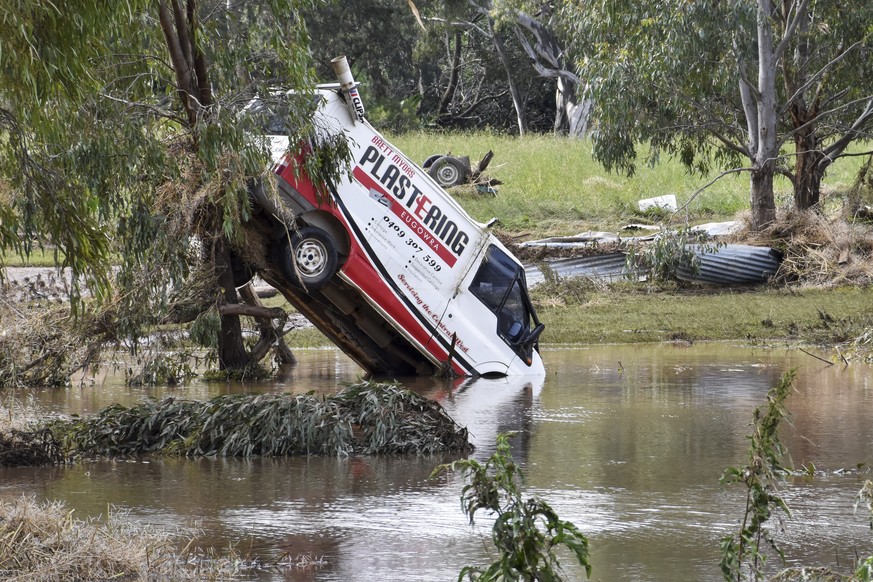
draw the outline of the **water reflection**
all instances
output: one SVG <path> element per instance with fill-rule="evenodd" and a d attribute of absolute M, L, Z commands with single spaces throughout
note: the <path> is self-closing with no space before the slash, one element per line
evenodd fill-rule
<path fill-rule="evenodd" d="M 796 464 L 815 464 L 816 477 L 796 480 L 785 493 L 795 515 L 782 536 L 789 559 L 808 564 L 850 564 L 856 554 L 873 554 L 873 543 L 864 514 L 853 515 L 853 500 L 866 475 L 851 474 L 859 463 L 873 464 L 873 391 L 868 366 L 830 367 L 795 351 L 704 346 L 616 346 L 546 351 L 547 378 L 447 382 L 433 379 L 409 380 L 409 387 L 440 402 L 458 422 L 468 427 L 480 460 L 491 454 L 498 432 L 517 431 L 512 453 L 525 467 L 529 490 L 544 497 L 564 518 L 574 521 L 590 538 L 595 580 L 687 581 L 721 580 L 718 564 L 719 538 L 738 527 L 742 502 L 740 489 L 723 490 L 717 482 L 724 467 L 744 463 L 752 411 L 785 370 L 797 368 L 796 390 L 789 401 L 793 422 L 782 433 Z M 268 559 L 286 554 L 324 556 L 327 565 L 318 569 L 292 569 L 264 576 L 295 580 L 453 580 L 462 566 L 490 560 L 481 539 L 489 534 L 487 520 L 472 531 L 459 508 L 460 479 L 428 479 L 434 466 L 451 458 L 369 457 L 348 459 L 314 458 L 231 460 L 214 459 L 95 463 L 62 469 L 21 469 L 0 471 L 0 497 L 32 492 L 44 497 L 64 499 L 81 514 L 98 515 L 111 503 L 130 508 L 139 519 L 168 526 L 199 523 L 205 532 L 200 544 L 223 547 L 235 542 L 238 548 Z M 147 395 L 207 398 L 228 391 L 333 392 L 356 379 L 360 371 L 337 351 L 300 352 L 301 366 L 283 381 L 257 386 L 195 385 L 185 389 L 132 390 L 108 383 L 36 393 L 38 403 L 51 411 L 91 412 L 113 402 L 132 403 Z"/>

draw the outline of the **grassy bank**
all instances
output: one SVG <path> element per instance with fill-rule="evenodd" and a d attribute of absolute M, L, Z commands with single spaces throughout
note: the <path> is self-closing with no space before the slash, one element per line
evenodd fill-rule
<path fill-rule="evenodd" d="M 18 255 L 11 251 L 4 253 L 0 253 L 0 265 L 6 266 L 25 267 L 53 267 L 63 262 L 63 256 L 52 249 L 46 249 L 34 248 L 28 256 L 24 257 Z"/>
<path fill-rule="evenodd" d="M 827 345 L 859 343 L 859 347 L 873 346 L 873 326 L 873 287 L 845 287 L 834 289 L 777 289 L 764 287 L 743 289 L 683 289 L 667 287 L 656 290 L 632 287 L 629 283 L 605 289 L 582 283 L 572 283 L 535 289 L 533 295 L 539 318 L 547 327 L 540 341 L 543 346 L 570 344 L 631 343 L 673 341 L 741 341 L 759 344 L 790 342 Z M 333 345 L 314 328 L 300 328 L 288 335 L 288 343 L 294 348 L 327 347 Z"/>
<path fill-rule="evenodd" d="M 542 338 L 543 344 L 566 343 L 627 343 L 681 340 L 739 340 L 761 343 L 788 341 L 828 344 L 852 342 L 873 329 L 873 288 L 847 287 L 835 289 L 769 289 L 693 291 L 670 289 L 649 293 L 644 290 L 630 288 L 589 291 L 579 290 L 579 285 L 540 289 L 534 293 L 541 319 L 547 326 Z"/>
<path fill-rule="evenodd" d="M 541 236 L 559 234 L 573 234 L 586 230 L 610 230 L 640 219 L 638 200 L 668 194 L 675 194 L 680 207 L 699 189 L 720 173 L 713 172 L 706 176 L 690 176 L 678 161 L 664 158 L 652 168 L 641 161 L 632 177 L 607 172 L 591 158 L 591 142 L 546 135 L 517 137 L 481 132 L 477 133 L 412 133 L 389 137 L 398 148 L 419 164 L 432 154 L 468 155 L 474 164 L 490 149 L 495 155 L 485 174 L 504 183 L 497 187 L 497 196 L 478 195 L 461 187 L 453 192 L 468 212 L 481 222 L 497 216 L 503 228 L 520 235 Z M 728 220 L 749 207 L 749 175 L 741 174 L 722 178 L 694 199 L 688 208 L 692 222 Z M 864 157 L 839 159 L 825 176 L 824 194 L 845 192 L 853 182 Z M 790 183 L 779 175 L 775 184 L 778 206 L 787 206 L 792 198 Z"/>

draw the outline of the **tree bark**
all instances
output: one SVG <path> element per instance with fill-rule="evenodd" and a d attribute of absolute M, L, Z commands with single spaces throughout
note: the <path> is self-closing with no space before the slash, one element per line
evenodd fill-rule
<path fill-rule="evenodd" d="M 753 167 L 750 190 L 750 202 L 753 230 L 759 231 L 776 220 L 773 186 L 776 160 L 779 153 L 777 137 L 776 86 L 776 69 L 778 61 L 773 39 L 772 22 L 774 11 L 772 0 L 758 0 L 757 24 L 758 48 L 758 74 L 757 89 L 754 93 L 757 136 L 752 142 L 757 141 L 757 148 L 753 153 Z"/>
<path fill-rule="evenodd" d="M 807 129 L 801 129 L 795 136 L 795 146 L 794 199 L 795 209 L 803 211 L 815 207 L 820 202 L 820 188 L 824 173 L 828 165 L 820 149 L 817 137 L 814 131 L 811 127 Z"/>
<path fill-rule="evenodd" d="M 537 73 L 543 77 L 556 79 L 556 113 L 553 130 L 557 134 L 566 132 L 569 136 L 582 137 L 587 131 L 587 124 L 592 102 L 586 99 L 578 103 L 577 92 L 581 82 L 574 72 L 570 71 L 566 65 L 566 56 L 552 29 L 538 20 L 519 10 L 516 14 L 516 32 L 523 48 L 530 58 Z M 520 29 L 525 28 L 534 37 L 535 41 L 532 45 Z"/>
<path fill-rule="evenodd" d="M 168 7 L 165 0 L 160 0 L 158 4 L 159 20 L 176 77 L 177 91 L 191 128 L 195 127 L 197 118 L 199 101 L 193 98 L 196 85 L 193 81 L 192 61 L 189 57 L 190 45 L 186 44 L 187 34 L 180 35 L 179 27 L 185 30 L 185 21 L 178 22 L 180 10 L 177 1 L 173 0 L 175 18 Z"/>
<path fill-rule="evenodd" d="M 230 370 L 242 368 L 249 364 L 250 358 L 243 343 L 242 330 L 239 315 L 231 314 L 220 314 L 220 328 L 218 342 L 218 352 L 219 370 Z M 228 245 L 224 239 L 218 238 L 213 245 L 213 264 L 222 295 L 219 300 L 219 313 L 225 305 L 238 303 L 239 299 L 234 284 Z"/>
<path fill-rule="evenodd" d="M 296 365 L 297 359 L 285 342 L 281 328 L 273 321 L 274 317 L 259 317 L 258 322 L 261 338 L 256 346 L 251 351 L 250 356 L 253 361 L 259 361 L 272 346 L 277 359 L 280 364 Z M 249 283 L 239 289 L 239 293 L 243 300 L 250 306 L 263 309 L 267 309 L 261 302 L 250 281 Z M 287 318 L 287 313 L 279 308 L 270 308 L 280 310 L 283 323 Z"/>
<path fill-rule="evenodd" d="M 454 36 L 454 46 L 450 76 L 448 84 L 442 96 L 436 112 L 437 118 L 442 117 L 447 114 L 454 97 L 458 84 L 461 66 L 460 63 L 462 52 L 462 30 L 456 29 Z"/>
<path fill-rule="evenodd" d="M 502 40 L 497 32 L 494 28 L 494 22 L 490 15 L 485 14 L 488 24 L 488 29 L 494 45 L 506 73 L 508 85 L 517 117 L 517 122 L 519 130 L 519 135 L 525 135 L 527 131 L 528 127 L 523 98 L 520 90 L 513 74 L 512 66 Z"/>
<path fill-rule="evenodd" d="M 750 202 L 752 221 L 752 230 L 757 232 L 762 230 L 768 225 L 774 222 L 776 217 L 775 206 L 773 194 L 773 182 L 774 174 L 773 165 L 771 162 L 768 167 L 752 171 L 750 191 Z"/>
<path fill-rule="evenodd" d="M 220 315 L 241 315 L 264 319 L 276 319 L 285 318 L 287 315 L 285 311 L 278 307 L 269 308 L 261 305 L 255 305 L 238 303 L 234 304 L 222 304 L 219 309 Z"/>

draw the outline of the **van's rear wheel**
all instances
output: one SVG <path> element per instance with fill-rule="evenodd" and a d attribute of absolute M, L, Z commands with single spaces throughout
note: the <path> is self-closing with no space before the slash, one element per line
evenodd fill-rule
<path fill-rule="evenodd" d="M 328 232 L 319 228 L 309 226 L 290 233 L 290 241 L 287 237 L 283 241 L 279 259 L 279 265 L 282 272 L 292 283 L 307 290 L 317 290 L 324 286 L 333 276 L 336 272 L 338 264 L 338 257 L 336 245 Z"/>

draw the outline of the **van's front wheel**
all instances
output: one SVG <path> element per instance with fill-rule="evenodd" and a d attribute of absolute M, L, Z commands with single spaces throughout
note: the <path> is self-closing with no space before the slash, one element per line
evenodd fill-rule
<path fill-rule="evenodd" d="M 319 228 L 310 226 L 291 232 L 289 237 L 283 239 L 279 260 L 279 265 L 283 275 L 296 285 L 308 290 L 317 290 L 324 286 L 333 276 L 336 272 L 338 263 L 338 257 L 336 245 L 330 235 L 325 231 Z"/>

